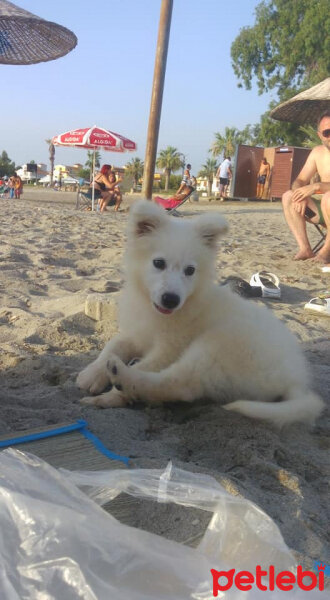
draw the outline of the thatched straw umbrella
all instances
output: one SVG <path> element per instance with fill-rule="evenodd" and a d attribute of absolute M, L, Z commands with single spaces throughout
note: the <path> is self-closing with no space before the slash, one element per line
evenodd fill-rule
<path fill-rule="evenodd" d="M 330 109 L 330 76 L 323 81 L 316 85 L 302 92 L 285 102 L 279 105 L 270 112 L 270 116 L 276 120 L 293 122 L 301 125 L 310 124 L 316 124 L 321 114 L 325 111 Z"/>
<path fill-rule="evenodd" d="M 74 33 L 62 26 L 45 20 L 24 10 L 5 0 L 0 0 L 0 63 L 4 64 L 19 65 L 24 65 L 31 64 L 53 60 L 65 55 L 73 49 L 77 43 L 77 39 Z"/>

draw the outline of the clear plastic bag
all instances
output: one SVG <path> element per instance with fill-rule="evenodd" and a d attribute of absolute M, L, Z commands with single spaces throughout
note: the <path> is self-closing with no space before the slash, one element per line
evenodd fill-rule
<path fill-rule="evenodd" d="M 254 572 L 257 564 L 274 566 L 277 571 L 284 570 L 295 571 L 295 562 L 273 521 L 254 504 L 242 498 L 229 495 L 213 478 L 176 469 L 170 465 L 164 470 L 116 470 L 93 472 L 76 472 L 58 471 L 37 457 L 10 449 L 0 453 L 0 600 L 185 600 L 212 600 L 214 596 L 210 569 L 227 570 L 232 568 Z M 199 546 L 195 549 L 123 524 L 107 513 L 99 506 L 118 496 L 122 491 L 137 497 L 202 509 L 211 513 L 211 520 Z M 233 585 L 229 591 L 217 593 L 220 599 L 244 600 L 288 598 L 287 592 L 266 592 L 253 588 L 251 592 L 240 591 Z M 290 593 L 290 598 L 325 598 L 325 592 L 303 592 L 298 589 Z"/>

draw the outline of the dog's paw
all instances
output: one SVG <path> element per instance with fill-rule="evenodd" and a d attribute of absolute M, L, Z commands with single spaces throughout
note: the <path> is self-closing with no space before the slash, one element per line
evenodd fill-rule
<path fill-rule="evenodd" d="M 88 391 L 93 394 L 97 394 L 103 391 L 110 383 L 109 374 L 106 368 L 95 361 L 89 365 L 82 371 L 78 375 L 76 382 L 79 388 Z"/>
<path fill-rule="evenodd" d="M 123 393 L 124 395 L 133 400 L 136 395 L 136 388 L 134 383 L 136 378 L 137 372 L 136 370 L 128 366 L 116 356 L 112 354 L 109 358 L 107 362 L 107 367 L 111 381 L 113 385 L 116 390 Z"/>
<path fill-rule="evenodd" d="M 100 408 L 121 407 L 126 406 L 130 404 L 129 400 L 121 393 L 115 389 L 110 390 L 112 391 L 96 396 L 88 396 L 81 399 L 80 402 L 81 404 L 89 406 L 95 406 Z"/>

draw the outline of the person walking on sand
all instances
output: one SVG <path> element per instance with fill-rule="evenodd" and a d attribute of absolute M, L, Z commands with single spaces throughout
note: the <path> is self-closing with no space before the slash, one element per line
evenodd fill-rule
<path fill-rule="evenodd" d="M 266 181 L 268 182 L 269 177 L 270 173 L 270 166 L 266 158 L 264 157 L 261 162 L 259 170 L 257 177 L 257 181 L 256 198 L 261 199 L 263 198 L 264 189 Z"/>
<path fill-rule="evenodd" d="M 222 162 L 218 168 L 216 175 L 216 177 L 219 181 L 219 185 L 220 199 L 222 202 L 226 197 L 226 189 L 232 176 L 231 161 L 231 157 L 226 157 Z"/>
<path fill-rule="evenodd" d="M 283 194 L 282 202 L 285 219 L 297 242 L 299 250 L 295 256 L 294 260 L 305 260 L 313 258 L 326 266 L 330 265 L 330 111 L 326 111 L 319 119 L 317 132 L 322 144 L 313 148 L 308 157 L 302 169 L 293 183 L 292 188 Z M 327 233 L 323 247 L 314 255 L 307 235 L 306 221 L 327 226 Z M 311 178 L 318 172 L 320 183 L 310 183 Z"/>

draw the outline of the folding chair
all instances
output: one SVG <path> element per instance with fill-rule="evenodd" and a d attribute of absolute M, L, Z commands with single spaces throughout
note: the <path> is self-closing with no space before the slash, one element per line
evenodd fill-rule
<path fill-rule="evenodd" d="M 310 223 L 315 226 L 315 227 L 318 231 L 321 237 L 321 238 L 312 249 L 313 253 L 314 253 L 321 249 L 324 244 L 325 239 L 326 237 L 326 233 L 322 230 L 322 226 L 326 231 L 326 227 L 315 223 Z"/>
<path fill-rule="evenodd" d="M 0 188 L 0 198 L 7 198 L 8 196 L 9 190 L 8 186 L 4 185 L 1 185 Z"/>
<path fill-rule="evenodd" d="M 77 188 L 76 206 L 76 210 L 92 211 L 92 191 L 90 187 L 87 191 L 82 189 L 84 182 L 79 182 L 78 189 Z M 97 200 L 93 202 L 95 203 L 93 204 L 97 204 Z"/>
<path fill-rule="evenodd" d="M 159 196 L 154 196 L 154 201 L 165 209 L 170 214 L 179 217 L 184 216 L 176 210 L 187 201 L 195 191 L 195 188 L 191 188 L 190 192 L 183 199 L 179 200 L 172 197 L 168 198 L 163 198 Z"/>
<path fill-rule="evenodd" d="M 314 253 L 321 249 L 324 243 L 324 241 L 326 237 L 326 233 L 324 233 L 323 229 L 327 229 L 325 224 L 314 223 L 309 220 L 311 218 L 316 215 L 315 211 L 311 210 L 310 207 L 307 206 L 305 210 L 305 220 L 316 228 L 319 233 L 321 237 L 321 238 L 317 243 L 312 249 Z"/>

